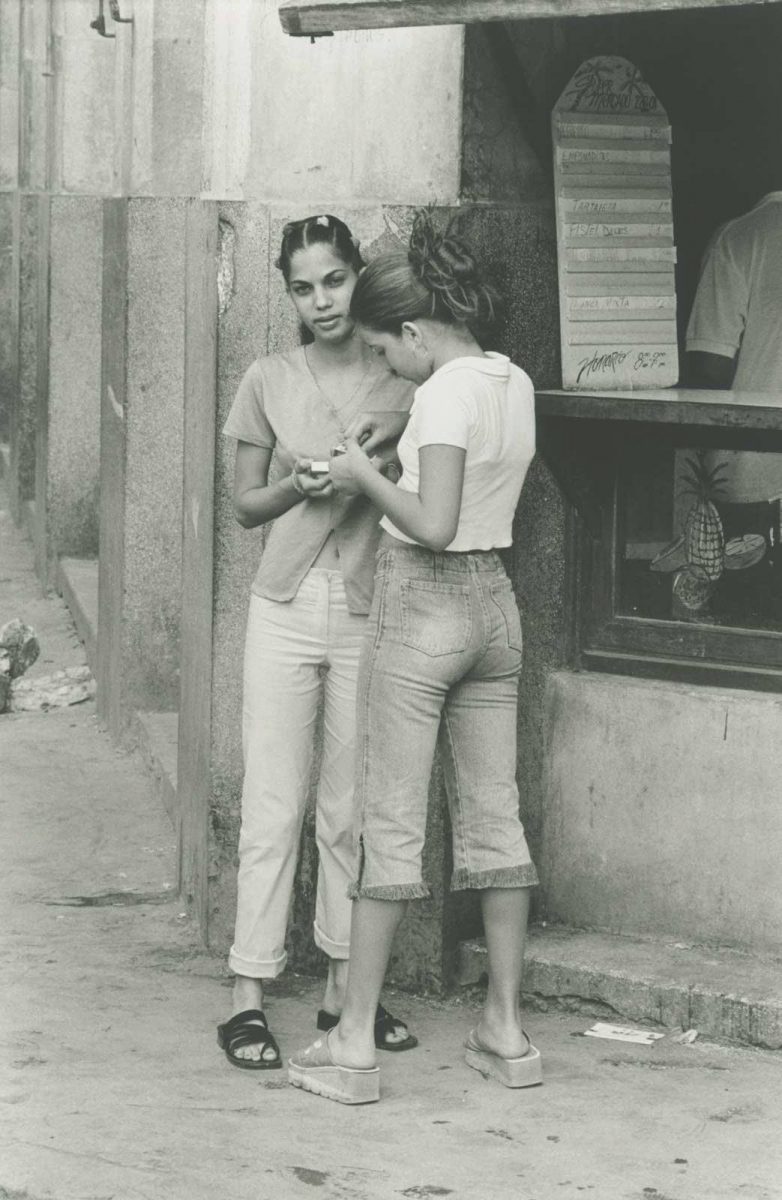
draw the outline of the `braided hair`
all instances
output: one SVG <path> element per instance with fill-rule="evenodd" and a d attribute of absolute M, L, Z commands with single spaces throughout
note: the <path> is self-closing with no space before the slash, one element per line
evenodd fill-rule
<path fill-rule="evenodd" d="M 286 283 L 290 282 L 291 260 L 296 252 L 317 243 L 329 245 L 346 266 L 352 267 L 358 273 L 365 265 L 360 253 L 358 240 L 354 237 L 346 224 L 338 218 L 330 214 L 320 214 L 289 222 L 283 227 L 280 253 L 274 265 L 282 272 Z"/>
<path fill-rule="evenodd" d="M 500 299 L 494 289 L 484 282 L 472 253 L 455 231 L 456 219 L 452 219 L 444 231 L 437 230 L 429 210 L 419 210 L 415 215 L 408 250 L 387 253 L 373 260 L 361 273 L 351 300 L 351 315 L 366 328 L 398 335 L 404 322 L 428 319 L 451 325 L 466 325 L 473 334 L 493 325 L 500 315 Z"/>

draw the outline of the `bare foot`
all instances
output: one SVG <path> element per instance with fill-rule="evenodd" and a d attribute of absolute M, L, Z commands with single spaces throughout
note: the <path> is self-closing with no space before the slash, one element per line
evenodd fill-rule
<path fill-rule="evenodd" d="M 340 1025 L 338 1025 L 327 1034 L 328 1044 L 334 1063 L 339 1066 L 366 1069 L 376 1067 L 376 1056 L 374 1038 L 353 1032 L 347 1036 Z"/>
<path fill-rule="evenodd" d="M 530 1044 L 519 1023 L 511 1021 L 502 1021 L 484 1012 L 476 1028 L 475 1033 L 481 1047 L 505 1059 L 513 1059 L 522 1057 L 528 1052 Z"/>

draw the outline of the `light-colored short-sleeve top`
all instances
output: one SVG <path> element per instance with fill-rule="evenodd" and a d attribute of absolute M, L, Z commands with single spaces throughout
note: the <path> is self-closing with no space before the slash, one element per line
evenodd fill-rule
<path fill-rule="evenodd" d="M 335 408 L 323 395 L 310 368 L 303 347 L 261 358 L 251 364 L 241 382 L 223 430 L 226 436 L 275 451 L 270 479 L 280 478 L 291 471 L 296 457 L 328 458 L 332 448 L 343 439 L 347 426 L 360 412 L 409 411 L 413 390 L 410 384 L 392 375 L 381 359 L 373 359 L 359 388 Z M 349 609 L 356 613 L 368 613 L 372 596 L 375 554 L 380 533 L 378 511 L 364 496 L 346 497 L 336 495 L 329 500 L 304 500 L 274 520 L 252 588 L 255 594 L 280 602 L 293 599 L 303 578 L 333 530 L 336 539 Z"/>
<path fill-rule="evenodd" d="M 397 449 L 403 472 L 398 486 L 405 491 L 419 492 L 419 451 L 424 445 L 442 444 L 462 447 L 466 452 L 461 506 L 456 536 L 446 549 L 450 551 L 482 550 L 510 546 L 512 538 L 512 522 L 525 476 L 535 452 L 534 390 L 528 375 L 503 355 L 491 352 L 484 357 L 455 358 L 441 367 L 416 391 L 408 424 Z M 406 542 L 413 542 L 385 516 L 380 525 L 394 536 Z"/>
<path fill-rule="evenodd" d="M 749 212 L 725 225 L 716 236 L 705 261 L 687 328 L 686 347 L 688 351 L 700 351 L 732 358 L 740 350 L 733 390 L 764 392 L 782 392 L 782 191 L 768 194 Z"/>

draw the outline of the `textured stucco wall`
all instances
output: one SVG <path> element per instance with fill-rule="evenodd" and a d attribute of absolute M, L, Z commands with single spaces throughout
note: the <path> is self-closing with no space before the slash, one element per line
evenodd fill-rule
<path fill-rule="evenodd" d="M 185 202 L 176 198 L 104 200 L 100 513 L 99 556 L 98 710 L 115 735 L 124 736 L 135 709 L 176 709 L 179 695 L 183 457 Z"/>
<path fill-rule="evenodd" d="M 168 199 L 130 200 L 128 207 L 128 274 L 124 621 L 127 641 L 128 706 L 173 709 L 178 705 L 179 622 L 181 596 L 182 444 L 184 343 L 184 200 Z"/>
<path fill-rule="evenodd" d="M 20 187 L 28 189 L 42 189 L 48 187 L 49 179 L 51 135 L 49 102 L 52 85 L 50 23 L 50 4 L 34 0 L 20 0 L 21 15 L 18 90 L 19 116 L 19 175 Z"/>
<path fill-rule="evenodd" d="M 230 22 L 219 0 L 208 0 L 206 8 L 204 167 L 205 195 L 282 201 L 322 197 L 333 205 L 392 200 L 400 203 L 451 202 L 458 195 L 461 112 L 460 92 L 462 32 L 457 27 L 341 34 L 315 42 L 287 37 L 281 29 L 275 0 L 232 0 Z"/>
<path fill-rule="evenodd" d="M 53 112 L 51 186 L 56 191 L 95 194 L 110 194 L 113 188 L 113 161 L 115 130 L 115 117 L 113 101 L 115 58 L 114 42 L 100 38 L 89 26 L 97 12 L 93 0 L 55 0 L 52 4 L 52 60 L 54 97 Z"/>
<path fill-rule="evenodd" d="M 11 192 L 0 193 L 0 440 L 7 441 L 11 405 L 16 395 L 17 380 L 18 325 L 18 196 Z"/>
<path fill-rule="evenodd" d="M 18 375 L 16 396 L 12 398 L 9 417 L 11 452 L 11 481 L 10 488 L 12 510 L 18 520 L 20 503 L 32 498 L 34 491 L 35 465 L 35 434 L 38 360 L 37 356 L 40 294 L 39 279 L 40 202 L 38 194 L 22 194 L 20 198 L 19 225 L 19 298 Z"/>
<path fill-rule="evenodd" d="M 19 0 L 0 0 L 0 189 L 15 188 L 18 182 L 19 65 L 20 10 Z"/>
<path fill-rule="evenodd" d="M 223 248 L 232 245 L 233 286 L 224 292 L 224 309 L 218 319 L 217 418 L 214 494 L 214 570 L 211 762 L 212 784 L 209 820 L 209 861 L 208 932 L 210 944 L 224 949 L 232 941 L 235 904 L 235 856 L 239 826 L 242 771 L 241 748 L 241 705 L 244 635 L 251 582 L 257 568 L 263 541 L 262 530 L 244 531 L 235 520 L 232 502 L 233 467 L 235 444 L 220 434 L 242 375 L 255 357 L 266 352 L 268 315 L 269 207 L 259 204 L 224 204 L 219 206 Z"/>
<path fill-rule="evenodd" d="M 779 697 L 740 691 L 585 674 L 557 673 L 551 678 L 546 698 L 546 816 L 542 862 L 551 918 L 578 926 L 737 945 L 748 950 L 779 953 L 782 948 L 782 893 L 779 887 L 779 864 L 782 857 L 782 808 L 779 803 L 779 780 L 782 773 L 782 701 Z"/>
<path fill-rule="evenodd" d="M 98 553 L 98 512 L 100 412 L 102 232 L 102 201 L 97 197 L 54 197 L 51 203 L 48 447 L 47 478 L 47 528 L 49 553 L 92 558 Z"/>

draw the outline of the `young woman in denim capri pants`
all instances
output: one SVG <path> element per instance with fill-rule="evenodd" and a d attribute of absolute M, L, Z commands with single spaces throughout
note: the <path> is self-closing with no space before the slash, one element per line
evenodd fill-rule
<path fill-rule="evenodd" d="M 357 440 L 330 467 L 334 487 L 360 491 L 384 512 L 373 602 L 360 667 L 357 768 L 358 843 L 348 988 L 340 1022 L 334 1030 L 289 1061 L 289 1078 L 294 1085 L 349 1104 L 379 1099 L 372 1021 L 396 929 L 408 901 L 430 894 L 421 874 L 430 773 L 439 737 L 453 830 L 454 889 L 480 889 L 489 965 L 489 983 L 484 1013 L 466 1043 L 466 1063 L 514 1088 L 541 1082 L 540 1056 L 522 1031 L 518 1002 L 530 888 L 537 880 L 520 820 L 516 773 L 517 695 L 522 646 L 518 609 L 496 548 L 510 546 L 513 515 L 535 447 L 533 389 L 528 376 L 501 354 L 484 352 L 472 332 L 494 316 L 495 298 L 479 277 L 473 258 L 457 238 L 436 233 L 427 214 L 417 215 L 409 251 L 383 255 L 362 271 L 350 305 L 364 341 L 394 372 L 419 384 L 398 453 L 404 471 L 397 487 L 377 473 Z"/>
<path fill-rule="evenodd" d="M 379 514 L 365 494 L 337 495 L 323 463 L 361 410 L 408 413 L 412 397 L 411 385 L 395 377 L 358 336 L 348 306 L 362 263 L 357 244 L 344 222 L 323 213 L 285 226 L 278 264 L 308 344 L 254 361 L 241 382 L 224 431 L 237 440 L 234 497 L 237 520 L 247 528 L 273 522 L 252 588 L 245 649 L 243 731 L 245 763 L 235 939 L 228 960 L 235 974 L 233 1017 L 218 1028 L 218 1041 L 233 1065 L 251 1069 L 280 1068 L 282 1058 L 263 1011 L 264 981 L 279 976 L 286 964 L 285 941 L 302 820 L 309 787 L 319 700 L 324 697 L 324 731 L 316 819 L 319 861 L 314 937 L 330 961 L 323 1008 L 317 1016 L 318 1029 L 336 1025 L 346 985 L 351 903 L 346 893 L 353 874 L 354 770 L 356 687 L 359 653 L 371 600 Z M 403 1024 L 378 1008 L 372 1031 L 378 1048 L 401 1050 L 417 1044 Z"/>

